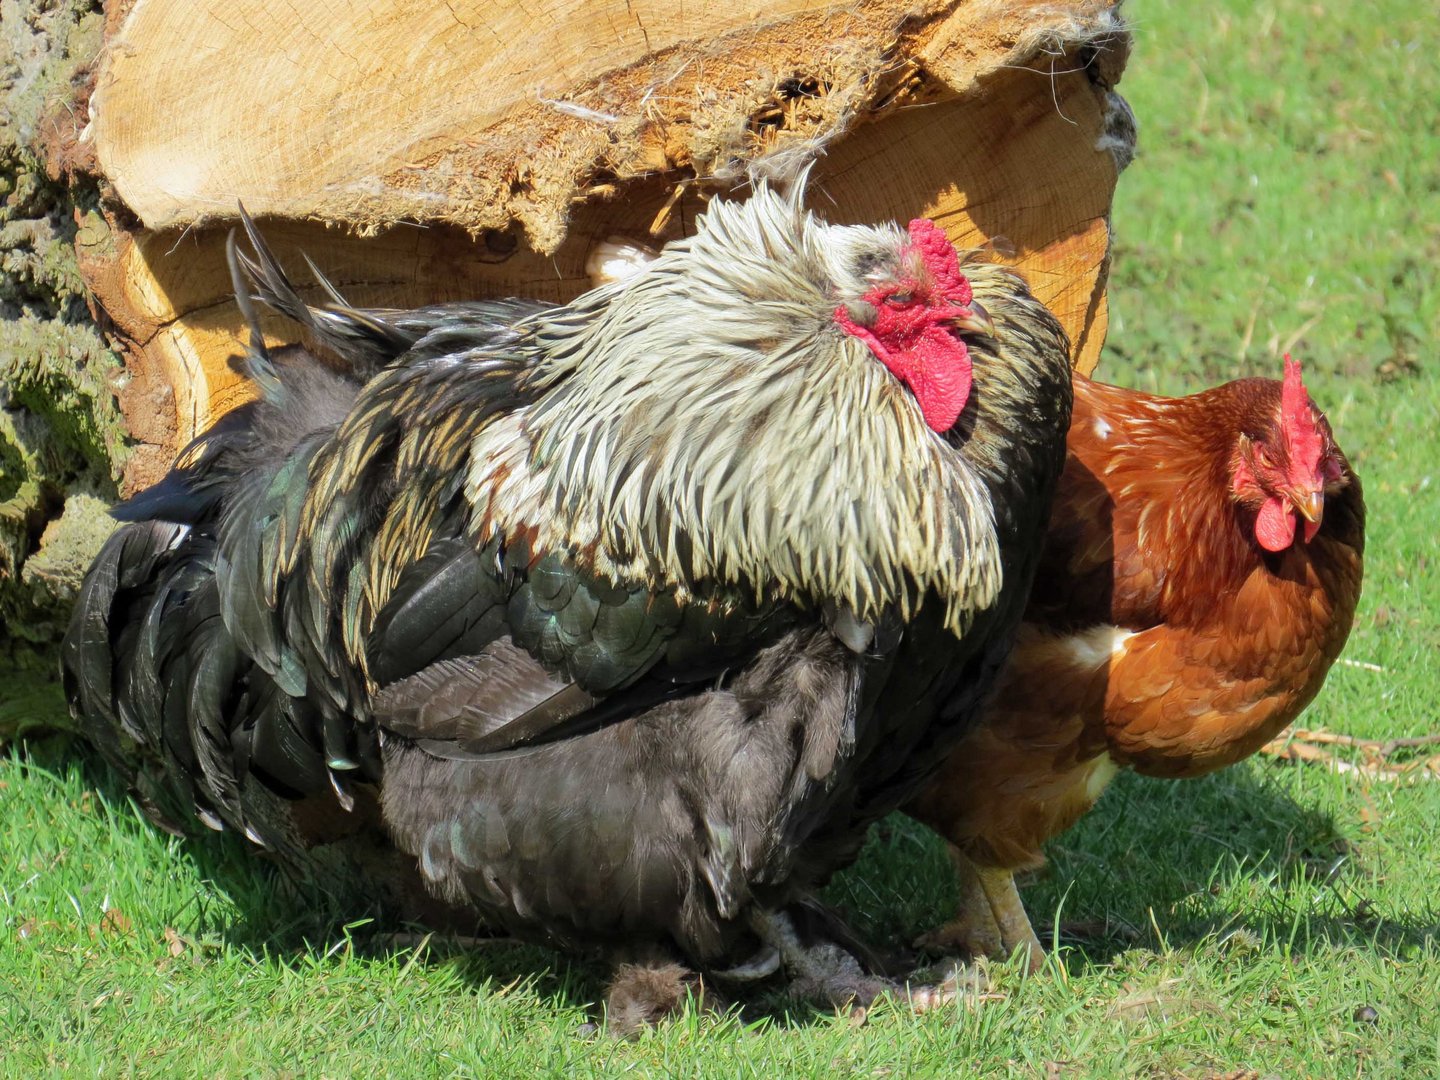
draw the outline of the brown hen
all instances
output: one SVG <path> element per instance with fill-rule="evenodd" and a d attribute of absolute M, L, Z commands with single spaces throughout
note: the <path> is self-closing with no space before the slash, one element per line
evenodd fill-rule
<path fill-rule="evenodd" d="M 1041 846 L 1088 811 L 1120 768 L 1162 778 L 1195 777 L 1237 762 L 1257 750 L 1299 715 L 1315 696 L 1347 639 L 1361 587 L 1364 513 L 1360 484 L 1301 382 L 1299 365 L 1287 357 L 1284 381 L 1248 378 L 1182 398 L 1165 398 L 1077 378 L 1067 461 L 1026 620 L 984 722 L 958 746 L 927 791 L 905 809 L 948 839 L 962 883 L 959 917 L 922 939 L 926 947 L 1008 955 L 1024 945 L 1035 968 L 1044 955 L 1015 889 L 1013 873 L 1042 865 Z"/>

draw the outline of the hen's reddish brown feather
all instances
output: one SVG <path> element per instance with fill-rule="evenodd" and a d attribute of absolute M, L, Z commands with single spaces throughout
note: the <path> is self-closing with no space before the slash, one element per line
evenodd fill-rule
<path fill-rule="evenodd" d="M 983 725 L 956 750 L 934 784 L 907 810 L 943 834 L 976 865 L 1012 871 L 1041 864 L 1041 845 L 1087 811 L 1119 767 L 1168 778 L 1198 776 L 1251 755 L 1298 715 L 1315 696 L 1347 637 L 1360 590 L 1364 510 L 1359 483 L 1345 466 L 1348 485 L 1326 498 L 1323 526 L 1314 540 L 1271 555 L 1254 541 L 1254 513 L 1237 504 L 1229 489 L 1239 434 L 1265 435 L 1277 422 L 1281 386 L 1277 380 L 1246 379 L 1183 398 L 1162 398 L 1077 378 L 1067 463 L 1023 630 Z"/>

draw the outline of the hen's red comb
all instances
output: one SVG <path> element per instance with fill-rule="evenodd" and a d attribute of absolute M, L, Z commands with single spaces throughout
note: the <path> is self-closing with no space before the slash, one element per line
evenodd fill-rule
<path fill-rule="evenodd" d="M 1287 353 L 1284 357 L 1284 377 L 1282 387 L 1281 420 L 1288 444 L 1291 464 L 1304 470 L 1304 475 L 1313 475 L 1318 468 L 1323 451 L 1323 441 L 1314 419 L 1307 390 L 1303 383 L 1300 364 Z"/>
<path fill-rule="evenodd" d="M 943 230 L 930 219 L 914 219 L 908 224 L 911 246 L 919 252 L 939 291 L 953 303 L 966 307 L 972 302 L 972 292 L 969 282 L 960 270 L 957 252 Z"/>

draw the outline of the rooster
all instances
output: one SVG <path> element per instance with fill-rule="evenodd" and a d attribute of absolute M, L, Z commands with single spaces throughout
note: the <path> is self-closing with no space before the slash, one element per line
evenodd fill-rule
<path fill-rule="evenodd" d="M 189 445 L 165 480 L 118 508 L 123 521 L 88 575 L 62 653 L 68 692 L 94 738 L 134 781 L 145 806 L 238 830 L 304 874 L 347 814 L 379 827 L 410 865 L 371 889 L 402 893 L 417 879 L 446 904 L 520 937 L 625 960 L 610 994 L 611 1013 L 647 1021 L 682 1000 L 694 972 L 742 982 L 785 969 L 796 991 L 839 1002 L 888 989 L 833 941 L 800 926 L 811 892 L 855 856 L 868 825 L 906 800 L 974 720 L 1020 620 L 1064 451 L 1071 396 L 1065 332 L 1012 271 L 959 255 L 936 225 L 834 226 L 806 213 L 797 187 L 712 204 L 691 237 L 671 244 L 638 272 L 559 307 L 517 300 L 388 312 L 303 304 L 252 226 L 253 259 L 230 247 L 238 297 L 253 328 L 249 367 L 263 394 Z M 366 380 L 327 366 L 302 349 L 268 353 L 249 309 L 254 297 L 282 310 Z"/>
<path fill-rule="evenodd" d="M 1186 397 L 1167 399 L 1076 377 L 1067 460 L 1026 618 L 985 719 L 957 747 L 936 779 L 906 810 L 947 838 L 962 882 L 959 918 L 921 940 L 930 948 L 1010 955 L 1023 947 L 1033 970 L 1044 955 L 1015 889 L 1013 874 L 1042 864 L 1041 845 L 1084 815 L 1120 768 L 1167 779 L 1200 776 L 1250 756 L 1297 717 L 1315 696 L 1346 641 L 1360 593 L 1365 511 L 1359 481 L 1304 386 L 1299 364 L 1286 357 L 1283 381 L 1251 377 Z"/>

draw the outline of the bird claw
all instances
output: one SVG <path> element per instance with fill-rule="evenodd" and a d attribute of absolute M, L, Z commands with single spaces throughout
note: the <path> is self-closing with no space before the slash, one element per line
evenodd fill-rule
<path fill-rule="evenodd" d="M 808 945 L 801 941 L 791 918 L 787 913 L 758 910 L 751 913 L 752 928 L 768 948 L 773 949 L 791 977 L 790 992 L 796 998 L 808 1001 L 822 1001 L 839 1008 L 867 1007 L 876 998 L 894 989 L 894 984 L 888 980 L 866 974 L 857 959 L 849 952 L 832 942 L 825 941 Z"/>
<path fill-rule="evenodd" d="M 781 959 L 779 951 L 773 946 L 767 945 L 748 960 L 727 970 L 714 972 L 714 978 L 732 982 L 749 982 L 758 981 L 773 975 L 780 969 Z"/>
<path fill-rule="evenodd" d="M 801 944 L 789 916 L 782 912 L 753 912 L 751 925 L 766 944 L 777 952 L 791 976 L 790 993 L 798 999 L 825 1003 L 848 1011 L 852 1024 L 864 1024 L 869 1006 L 883 995 L 920 1014 L 983 994 L 989 985 L 984 966 L 949 960 L 920 969 L 911 978 L 928 976 L 935 981 L 907 982 L 904 986 L 890 979 L 867 974 L 852 954 L 834 943 Z"/>
<path fill-rule="evenodd" d="M 952 1005 L 963 999 L 975 999 L 984 994 L 989 985 L 988 978 L 983 966 L 955 962 L 949 965 L 948 973 L 934 984 L 906 985 L 902 992 L 902 1001 L 907 1002 L 914 1013 L 921 1014 Z"/>
<path fill-rule="evenodd" d="M 953 1004 L 961 995 L 957 988 L 942 983 L 934 986 L 906 986 L 904 993 L 904 999 L 908 1004 L 912 1012 L 918 1015 Z"/>

